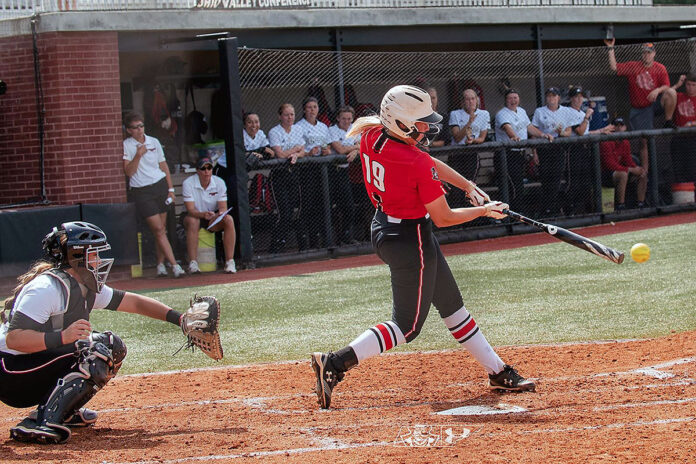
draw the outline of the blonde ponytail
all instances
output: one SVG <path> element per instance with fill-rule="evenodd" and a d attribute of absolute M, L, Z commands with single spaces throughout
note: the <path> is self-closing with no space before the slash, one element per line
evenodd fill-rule
<path fill-rule="evenodd" d="M 372 115 L 374 116 L 367 116 L 361 117 L 354 121 L 351 127 L 347 132 L 346 137 L 352 137 L 360 134 L 365 131 L 374 127 L 382 127 L 382 123 L 378 116 Z"/>

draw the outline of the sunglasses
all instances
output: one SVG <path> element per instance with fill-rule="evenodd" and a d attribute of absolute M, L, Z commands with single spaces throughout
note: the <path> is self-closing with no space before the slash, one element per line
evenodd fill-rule
<path fill-rule="evenodd" d="M 213 169 L 213 167 L 209 165 L 206 165 L 198 169 L 200 170 L 203 171 L 208 171 Z"/>
<path fill-rule="evenodd" d="M 127 126 L 131 129 L 133 129 L 144 128 L 144 124 L 143 123 L 139 123 L 139 124 L 131 126 Z"/>

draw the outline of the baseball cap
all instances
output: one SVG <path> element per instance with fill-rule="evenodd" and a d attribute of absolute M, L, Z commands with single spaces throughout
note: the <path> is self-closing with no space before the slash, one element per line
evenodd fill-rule
<path fill-rule="evenodd" d="M 556 95 L 560 95 L 560 90 L 556 87 L 551 87 L 546 90 L 545 95 L 552 94 Z"/>
<path fill-rule="evenodd" d="M 646 42 L 648 43 L 643 43 L 641 47 L 641 51 L 649 51 L 654 52 L 655 50 L 654 44 L 650 42 Z"/>
<path fill-rule="evenodd" d="M 210 165 L 212 168 L 213 164 L 211 158 L 207 157 L 203 157 L 199 158 L 196 165 L 197 169 L 201 169 L 202 168 L 206 165 Z"/>
<path fill-rule="evenodd" d="M 579 86 L 574 86 L 570 88 L 568 93 L 568 97 L 573 97 L 579 94 L 585 95 L 583 89 Z"/>
<path fill-rule="evenodd" d="M 618 117 L 614 119 L 612 123 L 614 124 L 612 125 L 627 125 L 622 117 Z"/>

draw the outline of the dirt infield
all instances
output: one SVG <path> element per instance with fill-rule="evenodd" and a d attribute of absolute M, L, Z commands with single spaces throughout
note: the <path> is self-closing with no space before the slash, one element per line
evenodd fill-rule
<path fill-rule="evenodd" d="M 127 376 L 114 379 L 91 403 L 101 414 L 96 426 L 76 431 L 68 444 L 55 446 L 32 446 L 5 439 L 0 442 L 0 462 L 108 463 L 285 462 L 303 463 L 342 462 L 451 463 L 455 462 L 602 463 L 694 462 L 696 423 L 696 333 L 690 332 L 650 340 L 499 348 L 502 357 L 539 382 L 536 393 L 501 394 L 488 391 L 483 373 L 464 350 L 386 355 L 369 360 L 351 372 L 337 388 L 332 411 L 319 411 L 313 391 L 314 378 L 308 361 L 233 367 L 178 373 Z M 0 433 L 7 437 L 7 429 L 29 411 L 0 407 Z M 453 408 L 463 408 L 460 415 L 442 415 Z"/>

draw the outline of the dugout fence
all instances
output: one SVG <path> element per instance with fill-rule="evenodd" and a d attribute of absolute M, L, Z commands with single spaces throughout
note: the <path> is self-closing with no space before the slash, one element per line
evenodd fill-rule
<path fill-rule="evenodd" d="M 329 126 L 335 124 L 339 107 L 351 105 L 357 117 L 376 113 L 385 90 L 400 83 L 435 89 L 438 98 L 437 107 L 447 128 L 451 113 L 462 108 L 462 92 L 472 88 L 480 99 L 480 109 L 487 111 L 490 125 L 485 142 L 474 145 L 452 145 L 451 135 L 445 130 L 442 147 L 431 148 L 431 154 L 449 163 L 468 178 L 474 179 L 494 198 L 509 202 L 512 208 L 536 217 L 549 218 L 566 225 L 596 223 L 604 220 L 653 214 L 666 210 L 694 206 L 673 203 L 672 184 L 686 181 L 684 172 L 673 172 L 691 154 L 673 140 L 696 138 L 696 128 L 663 129 L 664 116 L 656 115 L 652 130 L 606 133 L 595 133 L 618 117 L 629 118 L 631 108 L 626 80 L 610 69 L 607 47 L 539 50 L 506 50 L 479 52 L 342 52 L 271 50 L 242 48 L 238 49 L 242 110 L 259 114 L 262 129 L 266 134 L 279 123 L 278 110 L 282 103 L 293 104 L 297 122 L 303 118 L 302 102 L 308 97 L 317 98 L 319 109 L 318 119 Z M 273 260 L 297 253 L 339 254 L 369 248 L 369 223 L 374 210 L 364 191 L 359 157 L 347 166 L 345 156 L 336 154 L 303 158 L 293 165 L 283 160 L 254 160 L 250 173 L 250 219 L 254 253 L 257 260 Z M 592 104 L 594 111 L 588 127 L 592 134 L 579 137 L 558 137 L 552 142 L 534 138 L 519 142 L 500 142 L 495 138 L 495 115 L 504 105 L 504 92 L 513 87 L 519 92 L 521 106 L 532 120 L 535 109 L 545 105 L 544 91 L 551 86 L 559 89 L 562 104 L 569 105 L 568 90 L 574 86 L 582 87 L 585 97 L 583 109 Z M 640 150 L 645 142 L 650 170 L 645 204 L 640 210 L 635 187 L 628 186 L 625 211 L 614 212 L 614 190 L 602 182 L 601 143 L 621 139 L 628 139 L 635 162 L 646 161 Z M 696 43 L 693 39 L 655 43 L 657 61 L 665 65 L 673 85 L 681 75 L 696 70 Z M 439 232 L 441 240 L 450 241 L 501 235 L 512 231 L 509 222 L 484 218 Z M 618 62 L 641 60 L 640 44 L 615 46 Z M 273 196 L 270 204 L 258 205 L 258 174 L 269 178 L 265 192 Z M 466 206 L 465 196 L 453 189 L 447 196 L 451 206 Z M 330 145 L 330 140 L 321 140 L 319 145 Z"/>

